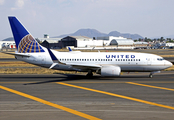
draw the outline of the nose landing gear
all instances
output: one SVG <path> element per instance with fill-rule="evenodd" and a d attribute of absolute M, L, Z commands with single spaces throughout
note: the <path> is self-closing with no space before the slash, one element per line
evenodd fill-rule
<path fill-rule="evenodd" d="M 149 74 L 149 78 L 152 78 L 154 73 L 160 73 L 160 71 L 154 71 Z"/>
<path fill-rule="evenodd" d="M 149 78 L 152 78 L 153 76 L 150 72 Z"/>

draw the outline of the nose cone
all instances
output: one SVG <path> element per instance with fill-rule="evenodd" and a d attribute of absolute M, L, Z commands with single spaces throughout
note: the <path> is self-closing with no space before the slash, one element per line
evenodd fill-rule
<path fill-rule="evenodd" d="M 170 67 L 174 65 L 170 62 L 166 60 L 164 63 L 165 63 L 165 66 Z"/>

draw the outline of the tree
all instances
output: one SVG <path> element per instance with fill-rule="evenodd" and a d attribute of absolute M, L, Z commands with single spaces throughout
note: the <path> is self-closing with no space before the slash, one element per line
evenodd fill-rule
<path fill-rule="evenodd" d="M 143 41 L 147 42 L 151 42 L 152 40 L 149 38 L 145 37 L 145 40 Z"/>
<path fill-rule="evenodd" d="M 164 38 L 162 36 L 160 39 L 160 42 L 163 42 L 164 40 Z"/>

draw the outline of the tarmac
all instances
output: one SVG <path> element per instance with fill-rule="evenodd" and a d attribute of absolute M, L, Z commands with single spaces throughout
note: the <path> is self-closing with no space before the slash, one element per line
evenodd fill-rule
<path fill-rule="evenodd" d="M 174 71 L 162 71 L 162 73 L 154 74 L 153 78 L 148 78 L 149 73 L 125 73 L 119 77 L 115 78 L 107 78 L 96 75 L 92 78 L 86 78 L 86 76 L 78 74 L 74 75 L 70 75 L 56 74 L 49 75 L 41 74 L 43 75 L 29 74 L 0 74 L 0 120 L 59 120 L 83 120 L 87 119 L 96 120 L 162 120 L 173 120 L 174 116 Z"/>

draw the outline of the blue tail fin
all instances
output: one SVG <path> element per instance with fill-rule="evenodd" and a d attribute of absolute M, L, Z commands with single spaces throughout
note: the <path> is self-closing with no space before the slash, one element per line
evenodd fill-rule
<path fill-rule="evenodd" d="M 29 53 L 44 52 L 44 51 L 37 41 L 32 37 L 32 36 L 25 28 L 18 20 L 16 17 L 10 17 L 12 16 L 8 17 L 10 24 L 11 28 L 15 41 L 17 49 L 19 53 Z"/>

